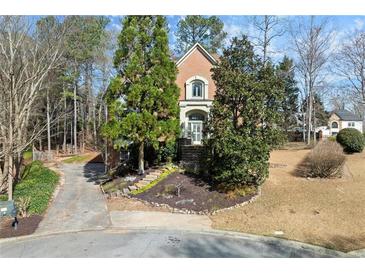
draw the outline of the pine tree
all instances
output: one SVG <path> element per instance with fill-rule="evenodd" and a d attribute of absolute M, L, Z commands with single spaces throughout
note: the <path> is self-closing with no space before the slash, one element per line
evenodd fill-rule
<path fill-rule="evenodd" d="M 279 111 L 283 94 L 283 89 L 273 67 L 269 61 L 264 67 L 263 62 L 254 54 L 253 48 L 245 35 L 241 39 L 234 38 L 229 47 L 224 50 L 217 67 L 213 68 L 213 76 L 217 89 L 215 98 L 208 123 L 208 131 L 209 137 L 207 141 L 208 153 L 208 163 L 213 181 L 217 183 L 224 183 L 228 190 L 243 185 L 257 185 L 263 182 L 268 174 L 268 167 L 269 153 L 279 131 L 275 125 L 280 121 L 281 115 Z"/>
<path fill-rule="evenodd" d="M 216 16 L 212 16 L 208 17 L 199 15 L 189 15 L 179 21 L 178 24 L 176 33 L 177 41 L 176 49 L 179 54 L 183 54 L 184 53 L 197 42 L 201 44 L 205 49 L 212 53 L 216 53 L 218 49 L 222 48 L 225 39 L 227 34 L 224 30 L 224 23 Z"/>
<path fill-rule="evenodd" d="M 292 60 L 285 55 L 283 59 L 279 64 L 277 68 L 278 70 L 278 75 L 284 84 L 284 98 L 282 102 L 283 122 L 281 126 L 287 134 L 289 129 L 296 126 L 296 119 L 295 115 L 298 109 L 298 103 L 299 89 L 297 83 L 295 79 L 294 68 L 293 60 Z"/>
<path fill-rule="evenodd" d="M 178 111 L 179 113 L 178 101 L 179 91 L 175 83 L 177 70 L 175 64 L 170 57 L 166 19 L 162 16 L 126 16 L 123 21 L 123 28 L 118 38 L 118 48 L 115 53 L 114 64 L 119 73 L 111 83 L 107 92 L 107 100 L 109 107 L 109 115 L 110 119 L 104 128 L 104 134 L 115 141 L 120 140 L 128 140 L 138 146 L 138 170 L 139 174 L 144 174 L 144 148 L 146 144 L 151 144 L 157 149 L 160 141 L 167 143 L 174 141 L 179 130 Z"/>

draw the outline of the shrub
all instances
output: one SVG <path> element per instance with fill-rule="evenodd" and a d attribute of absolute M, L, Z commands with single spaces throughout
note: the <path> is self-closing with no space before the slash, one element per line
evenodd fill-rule
<path fill-rule="evenodd" d="M 164 186 L 164 190 L 163 193 L 166 194 L 172 195 L 176 195 L 177 191 L 177 189 L 175 185 L 173 184 L 168 184 Z"/>
<path fill-rule="evenodd" d="M 19 197 L 16 201 L 15 203 L 18 211 L 21 217 L 27 217 L 28 215 L 28 210 L 30 205 L 31 199 L 30 197 Z"/>
<path fill-rule="evenodd" d="M 315 146 L 308 156 L 305 161 L 305 171 L 304 176 L 309 177 L 314 177 L 327 178 L 337 176 L 341 174 L 342 170 L 345 160 L 345 156 L 342 148 L 338 143 L 332 142 L 328 142 L 324 141 Z"/>
<path fill-rule="evenodd" d="M 28 165 L 27 165 L 22 176 L 21 180 L 15 185 L 14 190 L 14 199 L 18 200 L 25 197 L 31 197 L 28 211 L 29 215 L 36 214 L 40 214 L 44 213 L 47 208 L 55 188 L 58 182 L 59 177 L 55 172 L 45 167 L 41 161 L 35 161 Z"/>
<path fill-rule="evenodd" d="M 327 140 L 332 142 L 336 142 L 336 136 L 331 136 L 327 138 Z"/>
<path fill-rule="evenodd" d="M 352 128 L 347 128 L 340 130 L 336 138 L 337 142 L 341 144 L 346 152 L 351 153 L 356 152 L 360 152 L 364 149 L 365 143 L 364 137 L 361 133 L 361 132 L 356 129 Z"/>
<path fill-rule="evenodd" d="M 257 186 L 263 183 L 268 175 L 269 167 L 269 155 L 270 145 L 266 143 L 261 139 L 257 138 L 253 138 L 245 135 L 241 136 L 231 133 L 220 138 L 207 140 L 208 147 L 209 149 L 207 155 L 207 169 L 216 185 L 225 186 L 226 191 L 234 190 L 243 186 Z"/>

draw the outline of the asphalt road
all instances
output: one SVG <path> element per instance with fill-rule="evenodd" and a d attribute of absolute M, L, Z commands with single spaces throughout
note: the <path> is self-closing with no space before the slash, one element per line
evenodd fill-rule
<path fill-rule="evenodd" d="M 27 257 L 102 257 L 157 258 L 173 257 L 206 258 L 212 258 L 273 257 L 277 258 L 304 257 L 341 257 L 347 255 L 342 253 L 322 248 L 299 243 L 266 237 L 228 235 L 223 233 L 209 232 L 199 232 L 159 230 L 110 230 L 76 232 L 32 237 L 19 240 L 0 242 L 0 257 L 14 257 L 18 258 Z"/>

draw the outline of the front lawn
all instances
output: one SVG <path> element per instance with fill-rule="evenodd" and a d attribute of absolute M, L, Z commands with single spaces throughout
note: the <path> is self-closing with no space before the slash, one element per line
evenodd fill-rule
<path fill-rule="evenodd" d="M 25 167 L 21 180 L 15 186 L 13 196 L 18 208 L 18 214 L 19 212 L 19 201 L 30 198 L 27 210 L 28 217 L 18 217 L 19 223 L 17 230 L 13 229 L 11 225 L 13 220 L 12 218 L 1 218 L 0 223 L 0 238 L 13 237 L 31 234 L 37 229 L 39 223 L 42 219 L 42 215 L 47 210 L 48 206 L 59 180 L 59 177 L 57 173 L 44 166 L 42 162 L 38 161 L 33 161 Z M 4 195 L 0 198 L 5 201 L 8 197 Z"/>
<path fill-rule="evenodd" d="M 365 208 L 364 204 L 365 194 L 365 152 L 359 154 L 347 155 L 344 174 L 343 178 L 329 179 L 311 179 L 296 177 L 294 171 L 310 151 L 291 149 L 289 150 L 278 150 L 271 153 L 270 164 L 270 175 L 268 180 L 263 184 L 261 196 L 254 202 L 243 207 L 219 213 L 211 217 L 213 221 L 213 228 L 231 230 L 263 235 L 276 236 L 323 246 L 340 250 L 347 251 L 365 248 Z"/>

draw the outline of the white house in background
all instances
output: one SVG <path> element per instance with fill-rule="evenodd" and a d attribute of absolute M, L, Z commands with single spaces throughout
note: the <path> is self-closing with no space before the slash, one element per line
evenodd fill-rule
<path fill-rule="evenodd" d="M 340 130 L 346 128 L 354 128 L 360 131 L 361 132 L 363 132 L 363 122 L 361 118 L 360 117 L 345 109 L 341 109 L 343 110 L 339 110 L 332 113 L 329 119 L 329 128 L 332 136 L 337 135 Z"/>

